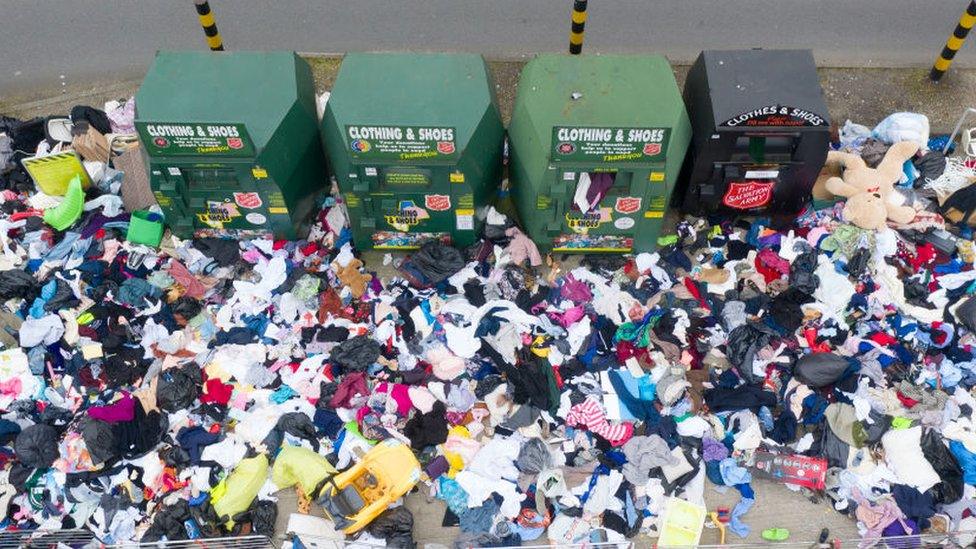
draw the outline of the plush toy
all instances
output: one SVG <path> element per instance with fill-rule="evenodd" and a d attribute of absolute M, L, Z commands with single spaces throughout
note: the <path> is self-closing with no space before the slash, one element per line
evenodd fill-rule
<path fill-rule="evenodd" d="M 844 220 L 864 229 L 876 230 L 884 228 L 888 219 L 900 223 L 910 223 L 916 215 L 914 208 L 902 204 L 904 197 L 895 190 L 894 186 L 902 176 L 902 167 L 905 161 L 913 157 L 919 148 L 918 143 L 903 141 L 891 146 L 877 168 L 870 168 L 859 156 L 837 151 L 828 152 L 827 164 L 838 162 L 843 169 L 842 177 L 831 177 L 826 182 L 826 189 L 835 195 L 847 198 L 843 213 Z"/>
<path fill-rule="evenodd" d="M 354 298 L 361 298 L 365 291 L 367 285 L 372 279 L 372 275 L 368 273 L 361 273 L 360 269 L 363 265 L 362 261 L 354 257 L 345 267 L 339 267 L 337 263 L 333 265 L 337 268 L 337 276 L 344 285 L 349 287 L 352 293 Z"/>

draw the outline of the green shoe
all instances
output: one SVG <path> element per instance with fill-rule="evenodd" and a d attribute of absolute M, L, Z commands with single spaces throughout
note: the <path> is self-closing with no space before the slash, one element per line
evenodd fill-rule
<path fill-rule="evenodd" d="M 66 229 L 76 222 L 81 215 L 83 210 L 85 196 L 81 181 L 80 176 L 75 176 L 69 183 L 63 201 L 58 206 L 45 210 L 43 218 L 46 223 L 58 231 L 62 231 Z"/>
<path fill-rule="evenodd" d="M 762 539 L 769 541 L 784 541 L 788 539 L 790 535 L 789 530 L 782 528 L 769 528 L 762 531 Z"/>

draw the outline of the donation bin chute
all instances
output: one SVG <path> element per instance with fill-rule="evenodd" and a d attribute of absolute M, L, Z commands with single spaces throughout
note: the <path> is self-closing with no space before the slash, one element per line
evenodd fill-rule
<path fill-rule="evenodd" d="M 692 213 L 765 214 L 792 219 L 810 199 L 813 186 L 825 162 L 830 140 L 830 123 L 812 52 L 808 50 L 751 50 L 703 51 L 690 70 L 685 83 L 684 95 L 694 133 L 682 180 L 687 184 L 682 201 L 684 210 Z"/>
<path fill-rule="evenodd" d="M 512 197 L 529 236 L 543 249 L 564 252 L 639 252 L 654 249 L 690 138 L 689 121 L 669 63 L 662 56 L 632 55 L 573 56 L 546 54 L 529 61 L 522 73 L 510 127 Z"/>
<path fill-rule="evenodd" d="M 306 236 L 312 215 L 327 188 L 328 177 L 318 134 L 313 79 L 309 65 L 294 52 L 184 52 L 158 52 L 136 96 L 136 126 L 149 172 L 150 185 L 173 233 L 184 238 L 196 235 L 227 235 L 246 236 L 271 233 L 277 238 L 296 239 Z"/>
<path fill-rule="evenodd" d="M 322 140 L 348 210 L 354 242 L 359 249 L 416 249 L 426 240 L 439 239 L 461 247 L 474 243 L 479 226 L 479 212 L 494 199 L 500 178 L 503 130 L 486 63 L 480 55 L 466 54 L 350 53 L 344 57 L 322 121 Z"/>

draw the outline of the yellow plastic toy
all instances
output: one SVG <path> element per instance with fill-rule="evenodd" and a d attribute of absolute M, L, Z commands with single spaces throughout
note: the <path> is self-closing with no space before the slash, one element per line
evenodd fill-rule
<path fill-rule="evenodd" d="M 395 439 L 387 439 L 370 449 L 355 466 L 328 479 L 319 493 L 319 503 L 336 526 L 347 534 L 355 533 L 366 526 L 393 503 L 412 489 L 420 479 L 421 471 L 420 465 L 408 446 Z"/>

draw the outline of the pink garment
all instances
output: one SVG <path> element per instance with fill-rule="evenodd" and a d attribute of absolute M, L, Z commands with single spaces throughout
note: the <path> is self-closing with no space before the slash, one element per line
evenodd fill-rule
<path fill-rule="evenodd" d="M 169 266 L 169 273 L 179 284 L 185 288 L 187 296 L 199 299 L 205 295 L 207 289 L 182 263 L 175 259 L 171 259 Z"/>
<path fill-rule="evenodd" d="M 906 532 L 911 532 L 911 528 L 904 521 L 905 516 L 894 500 L 889 498 L 883 498 L 873 504 L 864 497 L 857 488 L 852 488 L 852 497 L 857 503 L 855 514 L 858 520 L 864 524 L 867 529 L 858 548 L 865 549 L 876 544 L 878 538 L 883 537 L 883 530 L 893 523 L 898 521 Z"/>
<path fill-rule="evenodd" d="M 510 242 L 506 250 L 510 255 L 514 263 L 520 265 L 528 259 L 532 266 L 542 266 L 542 258 L 535 243 L 525 235 L 522 231 L 515 227 L 512 227 L 506 230 L 506 235 L 510 237 Z"/>
<path fill-rule="evenodd" d="M 566 424 L 572 426 L 584 426 L 590 431 L 604 438 L 613 446 L 620 446 L 630 439 L 633 434 L 634 427 L 632 423 L 623 422 L 614 424 L 607 421 L 603 408 L 597 401 L 588 397 L 584 402 L 572 407 L 566 417 Z"/>
<path fill-rule="evenodd" d="M 756 270 L 762 274 L 767 285 L 775 279 L 789 276 L 791 267 L 790 263 L 776 252 L 769 248 L 760 251 L 757 255 L 755 262 Z"/>
<path fill-rule="evenodd" d="M 18 399 L 23 389 L 23 385 L 20 378 L 12 378 L 6 381 L 0 382 L 0 394 L 12 397 Z"/>
<path fill-rule="evenodd" d="M 565 299 L 572 300 L 574 303 L 581 304 L 593 301 L 593 295 L 588 285 L 584 282 L 578 280 L 570 274 L 566 276 L 560 289 L 560 295 Z"/>
<path fill-rule="evenodd" d="M 111 404 L 104 406 L 99 406 L 88 408 L 87 413 L 90 417 L 110 423 L 126 422 L 134 420 L 134 412 L 135 402 L 132 396 L 128 393 L 124 393 L 122 398 Z"/>
<path fill-rule="evenodd" d="M 387 394 L 397 403 L 397 413 L 401 416 L 407 417 L 413 407 L 412 401 L 409 395 L 409 386 L 401 384 L 390 384 L 383 382 L 377 385 L 374 390 L 374 394 Z M 388 386 L 392 385 L 392 389 Z"/>
<path fill-rule="evenodd" d="M 556 320 L 562 327 L 567 328 L 581 319 L 585 314 L 584 309 L 582 305 L 578 305 L 567 310 L 560 314 L 554 313 L 549 314 L 550 318 Z"/>
<path fill-rule="evenodd" d="M 449 434 L 446 441 L 443 446 L 444 451 L 458 454 L 462 459 L 465 464 L 469 464 L 480 449 L 482 445 L 474 439 L 454 434 Z"/>
<path fill-rule="evenodd" d="M 454 379 L 466 371 L 465 361 L 461 358 L 456 356 L 447 349 L 442 347 L 438 347 L 428 352 L 426 357 L 428 362 L 432 364 L 432 373 L 439 379 L 449 381 Z"/>

